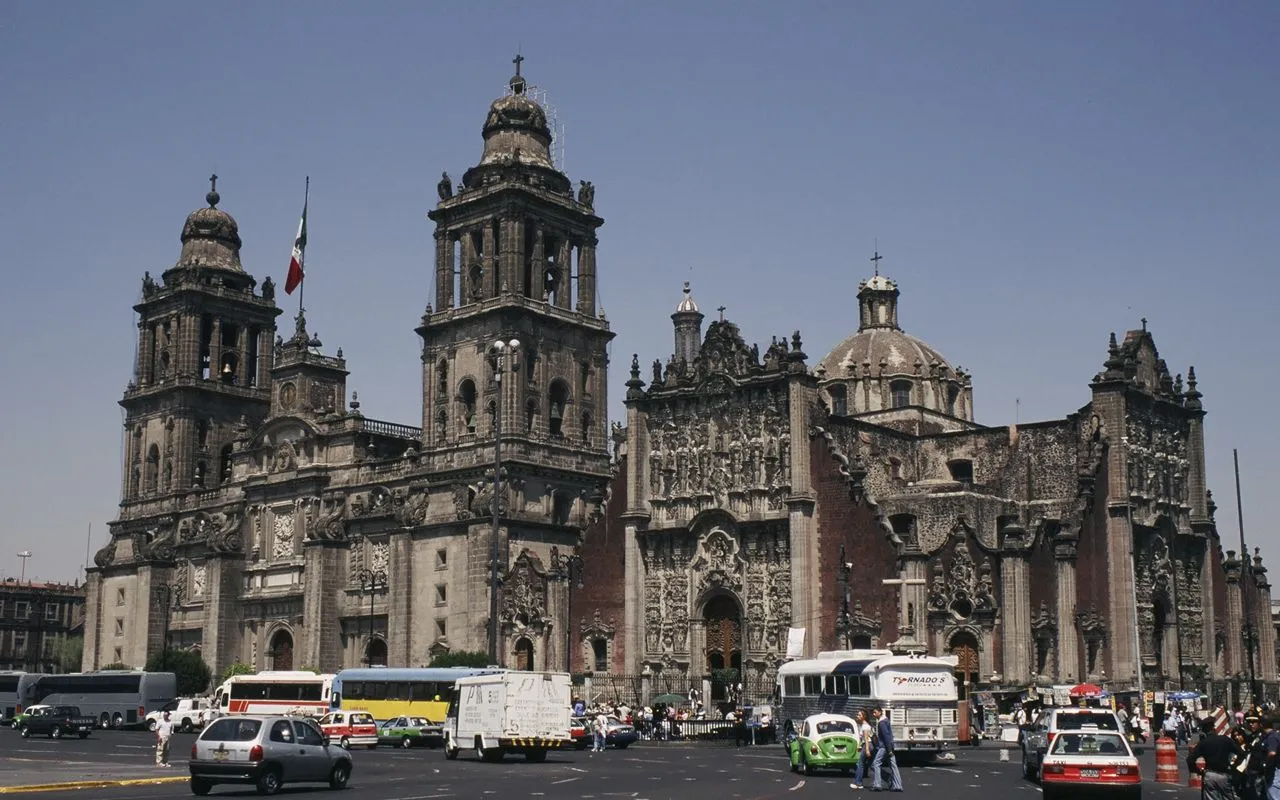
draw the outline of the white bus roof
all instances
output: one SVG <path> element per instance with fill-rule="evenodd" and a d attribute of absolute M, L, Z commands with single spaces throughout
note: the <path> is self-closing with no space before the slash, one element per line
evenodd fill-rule
<path fill-rule="evenodd" d="M 958 657 L 951 655 L 937 657 L 920 655 L 894 655 L 891 651 L 866 649 L 845 651 L 824 651 L 815 658 L 790 661 L 781 665 L 778 670 L 778 676 L 825 673 L 862 674 L 869 669 L 874 672 L 884 668 L 920 666 L 953 669 L 958 665 Z"/>

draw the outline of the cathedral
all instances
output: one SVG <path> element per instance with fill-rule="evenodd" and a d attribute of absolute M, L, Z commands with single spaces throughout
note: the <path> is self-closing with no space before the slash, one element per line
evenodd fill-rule
<path fill-rule="evenodd" d="M 214 186 L 183 226 L 179 259 L 157 279 L 143 277 L 134 370 L 123 397 L 125 449 L 120 512 L 88 575 L 84 668 L 143 663 L 164 645 L 200 650 L 216 674 L 235 661 L 260 669 L 336 670 L 365 664 L 418 667 L 452 651 L 489 651 L 500 665 L 685 686 L 704 679 L 739 680 L 762 696 L 785 658 L 856 646 L 955 656 L 966 687 L 1000 690 L 1089 680 L 1119 690 L 1184 687 L 1236 698 L 1250 675 L 1276 682 L 1276 639 L 1265 566 L 1220 540 L 1204 470 L 1204 407 L 1193 368 L 1173 376 L 1145 325 L 1110 341 L 1086 406 L 1058 420 L 990 428 L 974 421 L 973 378 L 899 325 L 899 286 L 877 271 L 859 287 L 857 329 L 818 360 L 806 354 L 800 332 L 751 345 L 723 314 L 707 323 L 687 283 L 671 317 L 674 349 L 645 369 L 638 354 L 629 359 L 624 420 L 608 422 L 608 346 L 614 334 L 596 300 L 598 228 L 593 183 L 572 183 L 554 161 L 549 120 L 518 71 L 484 120 L 482 158 L 456 182 L 444 174 L 435 209 L 434 298 L 421 317 L 422 415 L 416 426 L 370 419 L 347 389 L 343 351 L 327 354 L 301 313 L 282 331 L 273 281 L 257 281 L 241 264 L 239 229 Z"/>

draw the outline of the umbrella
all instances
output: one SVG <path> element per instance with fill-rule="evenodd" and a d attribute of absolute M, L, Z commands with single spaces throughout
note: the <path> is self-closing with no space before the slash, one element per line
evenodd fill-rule
<path fill-rule="evenodd" d="M 1104 694 L 1103 689 L 1095 684 L 1083 683 L 1072 687 L 1069 691 L 1069 695 L 1073 697 L 1098 697 Z"/>
<path fill-rule="evenodd" d="M 688 698 L 682 695 L 671 693 L 666 693 L 654 697 L 651 702 L 656 705 L 680 705 L 688 702 Z"/>

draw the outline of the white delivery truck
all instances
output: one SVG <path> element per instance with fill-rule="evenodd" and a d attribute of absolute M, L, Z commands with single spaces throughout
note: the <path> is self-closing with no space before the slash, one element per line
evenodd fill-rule
<path fill-rule="evenodd" d="M 486 761 L 500 761 L 509 752 L 523 753 L 528 762 L 544 762 L 548 750 L 571 747 L 570 726 L 571 680 L 568 673 L 509 671 L 498 673 L 463 677 L 456 680 L 444 726 L 446 758 L 455 759 L 462 749 L 473 749 L 477 757 Z"/>

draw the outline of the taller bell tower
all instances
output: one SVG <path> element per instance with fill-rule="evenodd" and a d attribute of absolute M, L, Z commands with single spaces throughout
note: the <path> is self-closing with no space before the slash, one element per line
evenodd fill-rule
<path fill-rule="evenodd" d="M 516 598 L 544 594 L 547 577 L 554 576 L 599 505 L 610 471 L 607 430 L 607 349 L 613 335 L 596 298 L 596 232 L 604 221 L 594 213 L 594 186 L 582 180 L 577 189 L 553 161 L 547 113 L 531 96 L 518 60 L 507 94 L 491 103 L 483 128 L 484 147 L 480 162 L 466 171 L 456 188 L 447 173 L 438 184 L 439 204 L 427 215 L 435 224 L 435 308 L 429 305 L 417 330 L 423 342 L 423 454 L 436 484 L 452 484 L 460 524 L 465 520 L 468 544 L 468 586 L 491 586 L 491 565 L 501 564 L 502 598 L 468 603 L 472 642 L 484 642 L 492 606 L 499 606 L 500 660 L 560 668 L 564 635 L 552 635 L 568 611 L 549 614 L 540 602 L 524 609 Z M 493 498 L 495 448 L 500 433 L 502 480 L 498 503 Z"/>
<path fill-rule="evenodd" d="M 244 270 L 240 260 L 241 242 L 236 221 L 218 206 L 220 198 L 213 175 L 206 206 L 189 214 L 181 233 L 182 253 L 157 283 L 148 272 L 143 280 L 141 300 L 134 308 L 138 315 L 138 345 L 134 374 L 120 403 L 126 412 L 126 468 L 123 475 L 121 520 L 134 515 L 130 510 L 135 504 L 156 511 L 155 502 L 193 491 L 217 489 L 230 477 L 232 444 L 239 421 L 257 424 L 270 408 L 270 374 L 275 318 L 280 312 L 274 301 L 274 286 L 268 277 L 258 292 L 256 280 Z"/>

